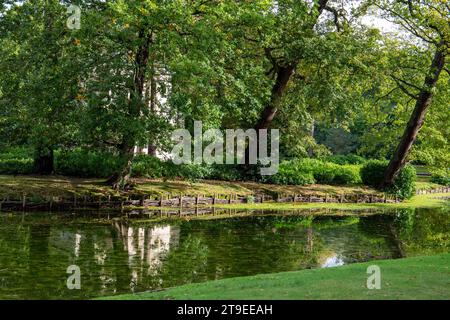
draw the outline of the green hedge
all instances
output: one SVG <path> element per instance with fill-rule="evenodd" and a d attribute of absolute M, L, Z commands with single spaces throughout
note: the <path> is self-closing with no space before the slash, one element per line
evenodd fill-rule
<path fill-rule="evenodd" d="M 188 164 L 184 165 L 176 165 L 170 161 L 163 161 L 155 157 L 144 155 L 137 155 L 134 160 L 131 173 L 133 177 L 160 178 L 170 179 L 181 178 L 179 179 L 194 180 L 207 179 L 212 175 L 213 169 L 211 166 L 205 165 Z"/>
<path fill-rule="evenodd" d="M 311 171 L 306 170 L 293 161 L 287 161 L 289 162 L 284 162 L 280 164 L 279 168 L 278 173 L 272 176 L 267 176 L 265 182 L 276 184 L 287 185 L 301 185 L 314 184 L 316 181 Z"/>
<path fill-rule="evenodd" d="M 431 182 L 446 186 L 449 186 L 450 184 L 450 170 L 444 170 L 440 169 L 442 170 L 437 170 L 433 172 L 432 171 Z"/>
<path fill-rule="evenodd" d="M 33 159 L 0 159 L 0 174 L 31 174 L 33 171 Z"/>
<path fill-rule="evenodd" d="M 277 184 L 281 184 L 304 185 L 317 183 L 324 184 L 335 184 L 339 185 L 350 184 L 356 184 L 361 182 L 360 173 L 360 166 L 356 165 L 340 165 L 333 163 L 312 159 L 294 159 L 296 160 L 285 161 L 280 164 L 278 173 L 273 176 L 267 177 L 265 178 L 266 182 Z"/>
<path fill-rule="evenodd" d="M 416 172 L 415 168 L 411 164 L 407 164 L 400 172 L 395 179 L 393 185 L 383 190 L 391 194 L 395 195 L 401 199 L 408 199 L 412 197 L 415 190 Z M 388 165 L 388 161 L 380 160 L 370 160 L 363 166 L 361 170 L 361 174 L 362 182 L 366 185 L 371 186 L 375 188 L 379 188 L 382 182 L 384 177 L 384 173 Z"/>
<path fill-rule="evenodd" d="M 105 178 L 110 176 L 120 168 L 121 162 L 118 157 L 110 153 L 79 150 L 73 150 L 69 151 L 59 151 L 55 152 L 55 173 L 61 175 L 83 177 L 94 177 Z"/>
<path fill-rule="evenodd" d="M 0 154 L 0 174 L 31 174 L 33 171 L 33 165 L 32 152 L 26 148 L 11 148 L 6 150 Z"/>
<path fill-rule="evenodd" d="M 145 155 L 137 155 L 134 160 L 131 173 L 133 177 L 139 177 L 167 179 L 184 179 L 189 180 L 212 179 L 229 181 L 246 180 L 254 180 L 260 182 L 287 185 L 330 184 L 341 185 L 358 184 L 362 182 L 369 186 L 378 187 L 382 180 L 387 161 L 372 160 L 365 163 L 361 170 L 361 165 L 341 164 L 313 159 L 296 159 L 284 161 L 280 164 L 278 173 L 272 176 L 260 177 L 257 165 L 248 172 L 244 172 L 241 167 L 234 165 L 176 165 L 169 161 L 163 161 L 157 158 Z M 108 153 L 79 150 L 55 152 L 55 173 L 63 175 L 85 177 L 109 177 L 121 166 L 121 160 L 115 155 Z M 0 174 L 28 174 L 32 172 L 33 162 L 30 152 L 22 150 L 14 150 L 0 155 Z M 387 191 L 396 195 L 400 198 L 409 198 L 414 192 L 415 169 L 411 166 L 406 166 L 395 180 L 394 186 Z M 338 156 L 341 161 L 335 156 L 335 161 L 344 163 L 355 162 L 352 156 Z M 448 183 L 448 177 L 435 176 L 435 180 L 443 184 Z"/>
<path fill-rule="evenodd" d="M 360 156 L 352 154 L 348 154 L 350 155 L 336 155 L 330 156 L 326 158 L 326 161 L 341 165 L 351 165 L 364 164 L 367 160 L 364 158 Z"/>

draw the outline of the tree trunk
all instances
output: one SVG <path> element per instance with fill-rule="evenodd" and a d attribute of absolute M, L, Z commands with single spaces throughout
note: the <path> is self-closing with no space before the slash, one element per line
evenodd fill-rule
<path fill-rule="evenodd" d="M 129 182 L 131 175 L 131 168 L 134 156 L 134 146 L 130 148 L 129 146 L 124 146 L 122 150 L 120 150 L 120 156 L 123 162 L 123 164 L 120 170 L 114 174 L 108 179 L 107 183 L 112 186 L 112 188 L 117 190 L 125 188 Z"/>
<path fill-rule="evenodd" d="M 385 172 L 383 181 L 381 187 L 386 187 L 392 185 L 396 176 L 406 163 L 406 160 L 412 146 L 416 140 L 418 134 L 424 122 L 426 112 L 432 101 L 433 96 L 433 92 L 435 88 L 441 72 L 443 70 L 445 62 L 445 56 L 443 50 L 443 46 L 438 46 L 433 60 L 424 82 L 423 88 L 417 98 L 415 108 L 412 114 L 399 144 Z"/>
<path fill-rule="evenodd" d="M 150 111 L 151 115 L 154 115 L 156 111 L 157 88 L 156 79 L 156 73 L 154 61 L 152 61 L 151 66 L 151 70 L 150 91 Z M 156 151 L 157 149 L 152 137 L 149 138 L 148 150 L 148 154 L 152 156 L 156 156 Z"/>
<path fill-rule="evenodd" d="M 296 64 L 293 64 L 286 67 L 279 67 L 276 80 L 271 92 L 271 98 L 269 103 L 264 109 L 262 113 L 259 121 L 255 129 L 268 129 L 274 118 L 277 112 L 283 96 L 286 89 L 289 81 L 291 77 L 295 70 Z"/>
<path fill-rule="evenodd" d="M 38 174 L 47 175 L 51 175 L 54 171 L 54 154 L 53 149 L 49 149 L 46 151 L 38 150 L 35 157 L 34 162 L 34 172 Z"/>
<path fill-rule="evenodd" d="M 316 125 L 315 120 L 316 119 L 312 118 L 310 130 L 309 135 L 310 133 L 311 141 L 314 141 L 315 129 Z M 314 149 L 312 145 L 311 144 L 308 148 L 308 154 L 311 158 L 312 157 L 314 156 Z"/>
<path fill-rule="evenodd" d="M 293 61 L 290 65 L 286 66 L 278 66 L 274 65 L 275 69 L 277 70 L 276 75 L 276 81 L 271 91 L 271 96 L 269 104 L 265 107 L 256 126 L 256 129 L 268 129 L 270 126 L 276 114 L 289 82 L 299 61 Z M 317 14 L 311 24 L 309 28 L 313 29 L 317 22 L 320 16 L 326 7 L 329 0 L 319 0 L 317 6 Z"/>
<path fill-rule="evenodd" d="M 146 72 L 149 59 L 149 50 L 152 36 L 142 29 L 139 34 L 139 39 L 143 42 L 138 48 L 135 61 L 135 71 L 133 85 L 130 98 L 128 105 L 128 114 L 133 120 L 137 120 L 141 115 L 141 111 L 144 104 L 144 87 L 146 76 Z M 134 156 L 134 150 L 136 142 L 135 134 L 131 132 L 125 132 L 120 149 L 119 147 L 120 156 L 123 160 L 123 165 L 120 170 L 108 179 L 108 183 L 115 189 L 120 189 L 125 188 L 129 181 L 131 174 L 131 168 Z"/>
<path fill-rule="evenodd" d="M 263 110 L 255 127 L 258 135 L 258 141 L 259 139 L 259 130 L 264 129 L 268 129 L 270 126 L 277 113 L 283 97 L 287 88 L 289 82 L 299 61 L 294 61 L 290 64 L 286 66 L 279 66 L 276 61 L 272 61 L 274 69 L 276 70 L 276 80 L 272 88 L 270 100 L 266 107 Z M 317 13 L 309 28 L 313 29 L 326 6 L 329 0 L 319 0 L 317 4 Z M 245 151 L 245 164 L 242 168 L 247 175 L 251 170 L 249 162 L 249 145 L 247 145 Z"/>

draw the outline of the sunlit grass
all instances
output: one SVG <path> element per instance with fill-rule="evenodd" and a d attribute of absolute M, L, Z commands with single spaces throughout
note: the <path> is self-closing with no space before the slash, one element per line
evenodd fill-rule
<path fill-rule="evenodd" d="M 190 284 L 161 291 L 136 294 L 129 294 L 107 297 L 101 299 L 132 300 L 184 299 L 188 300 L 221 299 L 227 300 L 266 299 L 365 299 L 448 299 L 450 295 L 450 289 L 448 277 L 450 270 L 450 254 L 443 254 L 434 256 L 409 258 L 405 259 L 376 261 L 348 265 L 340 267 L 308 270 L 226 279 L 196 284 Z M 376 265 L 380 267 L 381 275 L 381 290 L 369 290 L 366 285 L 368 276 L 367 269 L 369 265 Z"/>

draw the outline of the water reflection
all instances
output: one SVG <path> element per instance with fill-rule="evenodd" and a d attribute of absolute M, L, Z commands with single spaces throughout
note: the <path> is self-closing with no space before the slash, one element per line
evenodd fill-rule
<path fill-rule="evenodd" d="M 155 224 L 119 219 L 86 223 L 75 218 L 69 220 L 47 215 L 11 216 L 2 216 L 0 222 L 0 298 L 83 298 L 168 287 L 189 283 L 230 277 L 313 268 L 327 268 L 360 261 L 396 258 L 415 255 L 447 252 L 450 245 L 450 222 L 448 209 L 431 210 L 400 210 L 390 214 L 361 217 L 313 217 L 309 215 L 274 215 L 212 220 L 172 221 Z M 82 272 L 82 290 L 72 292 L 65 287 L 67 266 L 77 264 Z"/>
<path fill-rule="evenodd" d="M 320 264 L 321 268 L 328 268 L 332 267 L 341 266 L 345 264 L 343 260 L 335 254 L 333 254 L 329 257 L 327 257 L 325 261 L 321 263 Z"/>

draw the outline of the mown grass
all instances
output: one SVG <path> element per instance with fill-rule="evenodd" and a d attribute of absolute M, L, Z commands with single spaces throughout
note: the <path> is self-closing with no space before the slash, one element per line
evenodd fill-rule
<path fill-rule="evenodd" d="M 240 300 L 253 299 L 355 299 L 373 300 L 382 299 L 448 299 L 450 295 L 450 254 L 443 254 L 434 256 L 409 258 L 397 260 L 385 260 L 354 264 L 334 268 L 305 270 L 301 271 L 233 278 L 196 284 L 190 284 L 161 291 L 136 294 L 128 294 L 102 298 L 100 299 L 127 300 L 191 299 L 195 300 L 212 299 Z M 381 289 L 368 290 L 367 285 L 367 267 L 374 264 L 381 268 Z"/>
<path fill-rule="evenodd" d="M 342 203 L 344 204 L 336 203 L 265 203 L 261 204 L 259 203 L 247 204 L 216 205 L 217 208 L 250 209 L 271 210 L 271 209 L 282 210 L 309 209 L 322 208 L 346 210 L 381 209 L 422 208 L 432 208 L 450 205 L 448 200 L 444 199 L 450 194 L 440 193 L 434 193 L 436 194 L 417 195 L 408 200 L 397 203 L 358 203 L 360 204 L 352 203 Z"/>

